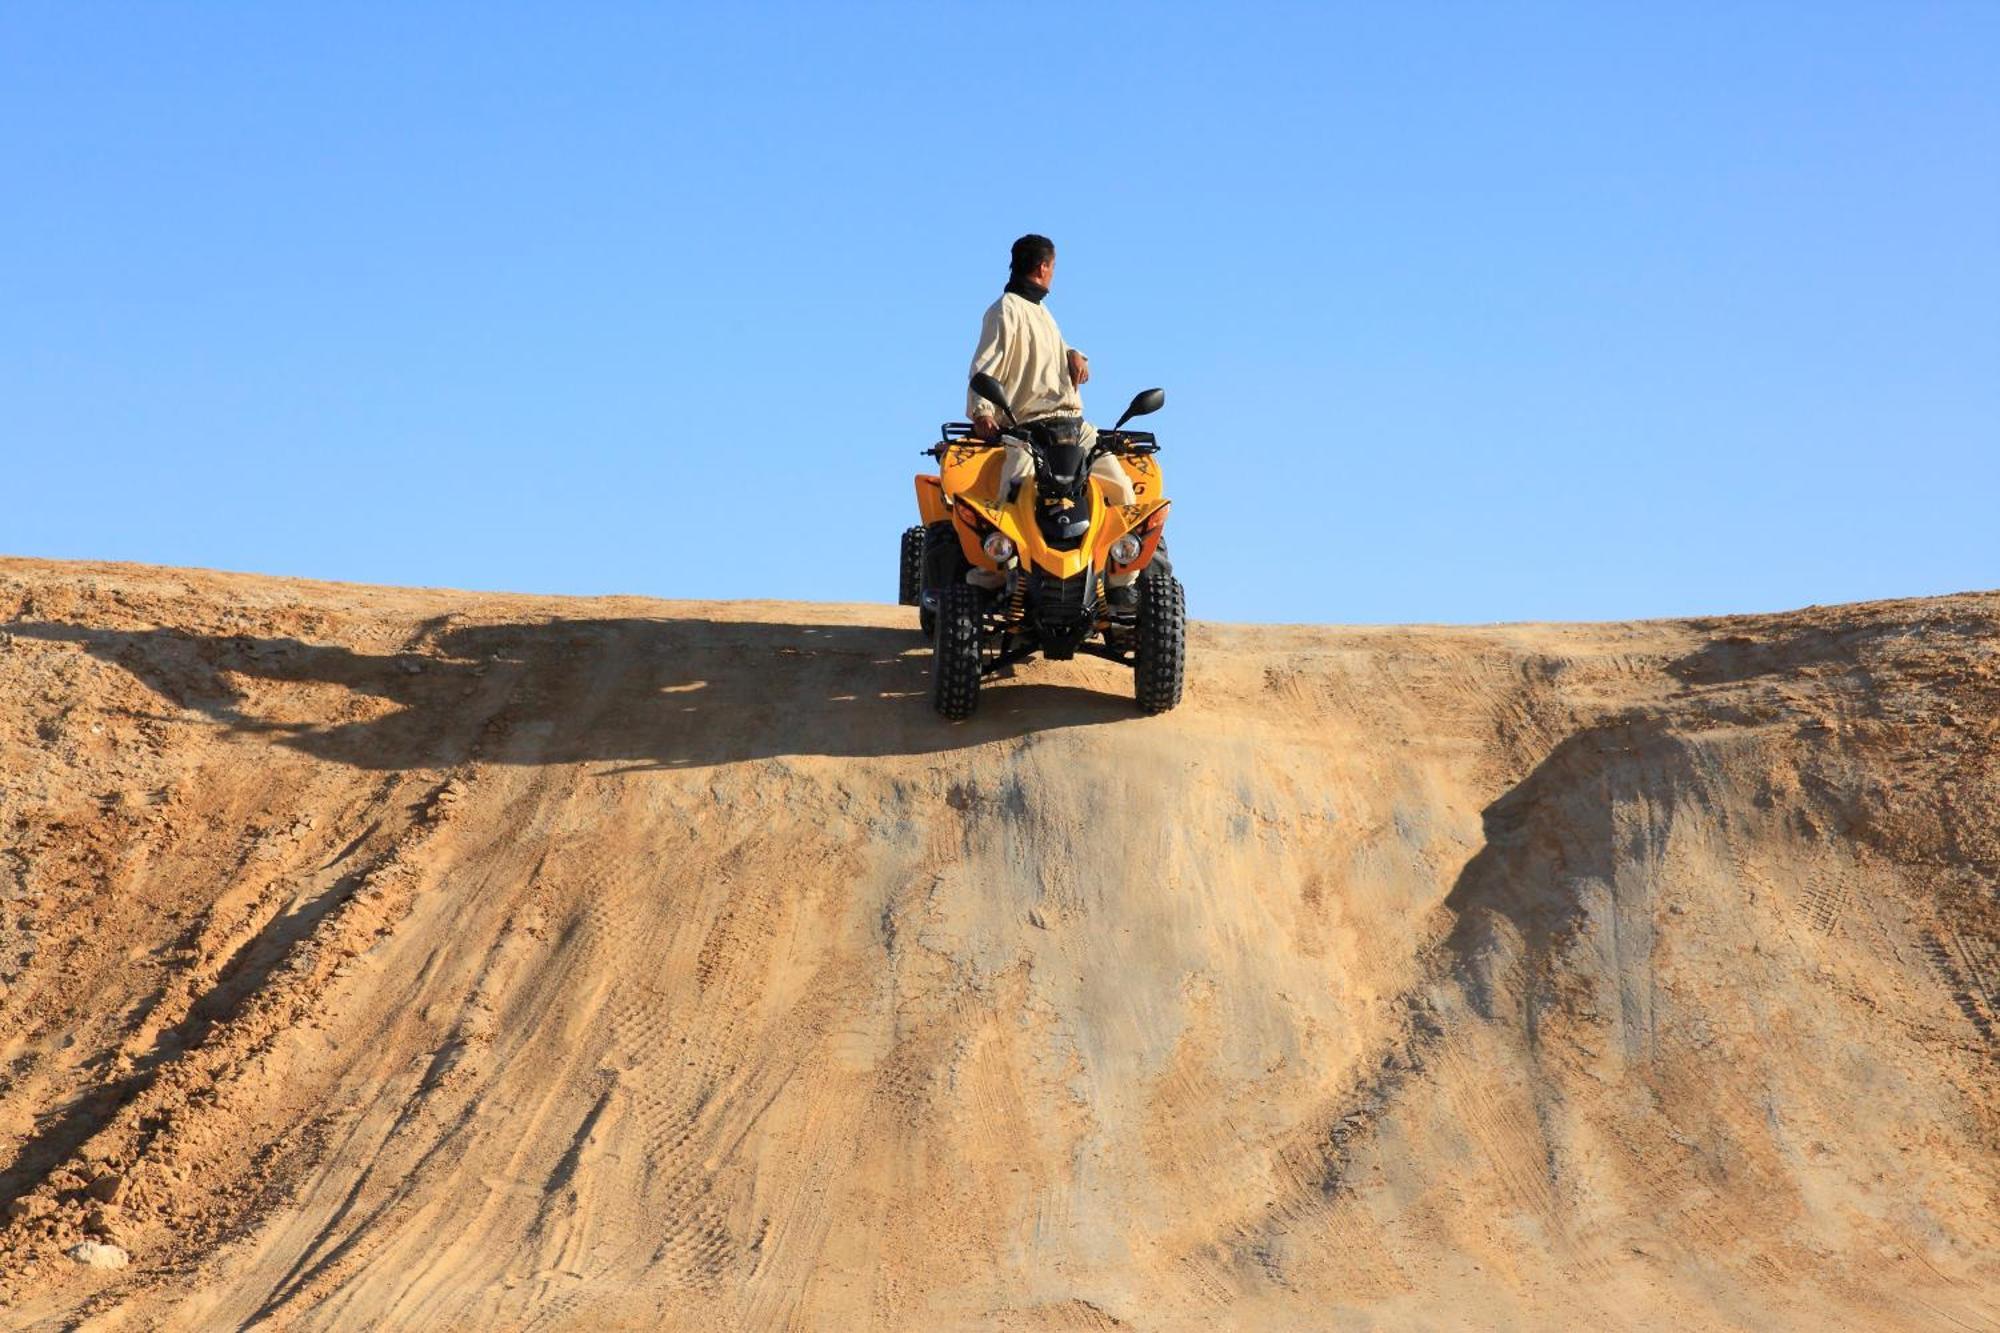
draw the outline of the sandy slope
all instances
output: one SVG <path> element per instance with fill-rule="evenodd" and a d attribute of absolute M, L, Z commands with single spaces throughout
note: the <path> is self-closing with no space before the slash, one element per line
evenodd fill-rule
<path fill-rule="evenodd" d="M 485 597 L 135 568 L 0 561 L 0 1079 L 0 1324 L 93 1327 L 700 1328 L 1727 1327 L 2000 1329 L 2000 594 L 1689 623 L 1389 630 L 1199 627 L 1186 706 L 1146 721 L 1108 663 L 1035 664 L 989 692 L 975 722 L 952 729 L 927 712 L 922 647 L 900 609 Z M 122 1272 L 63 1257 L 85 1235 L 131 1252 Z"/>

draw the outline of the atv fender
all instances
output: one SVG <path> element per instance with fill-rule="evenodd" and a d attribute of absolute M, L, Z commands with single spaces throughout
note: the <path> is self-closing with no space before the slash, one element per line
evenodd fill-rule
<path fill-rule="evenodd" d="M 1109 573 L 1119 575 L 1140 571 L 1150 562 L 1161 540 L 1171 500 L 1153 499 L 1125 506 L 1107 507 L 1097 544 L 1097 553 Z M 1129 533 L 1139 536 L 1141 541 L 1139 553 L 1131 563 L 1122 565 L 1109 561 L 1109 548 L 1121 537 Z"/>
<path fill-rule="evenodd" d="M 1160 468 L 1155 458 L 1148 454 L 1127 454 L 1118 455 L 1118 462 L 1128 478 L 1137 501 L 1144 503 L 1164 497 L 1164 488 Z"/>
<path fill-rule="evenodd" d="M 925 526 L 947 520 L 949 516 L 942 489 L 941 476 L 934 474 L 918 474 L 914 481 L 921 523 Z"/>
<path fill-rule="evenodd" d="M 985 552 L 983 543 L 987 535 L 996 531 L 1005 534 L 1014 542 L 1018 552 L 1024 545 L 1009 514 L 1001 507 L 960 494 L 955 496 L 950 507 L 961 549 L 969 563 L 979 569 L 997 571 L 1002 567 Z"/>
<path fill-rule="evenodd" d="M 948 497 L 970 496 L 989 502 L 997 500 L 1004 452 L 1001 446 L 961 441 L 952 443 L 944 451 L 940 463 L 940 479 L 942 491 Z"/>

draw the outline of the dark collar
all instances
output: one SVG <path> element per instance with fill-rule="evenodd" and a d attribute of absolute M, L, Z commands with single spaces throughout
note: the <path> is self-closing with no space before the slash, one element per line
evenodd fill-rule
<path fill-rule="evenodd" d="M 1049 291 L 1046 287 L 1025 279 L 1016 278 L 1009 281 L 1005 288 L 1006 292 L 1014 294 L 1036 304 L 1041 304 Z"/>

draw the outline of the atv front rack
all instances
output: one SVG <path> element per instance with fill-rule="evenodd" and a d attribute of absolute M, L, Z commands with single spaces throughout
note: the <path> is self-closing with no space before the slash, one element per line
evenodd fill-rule
<path fill-rule="evenodd" d="M 976 439 L 973 434 L 973 426 L 967 422 L 947 422 L 940 426 L 940 441 L 918 451 L 941 461 L 946 451 L 955 444 L 970 441 L 975 447 L 999 447 Z"/>
<path fill-rule="evenodd" d="M 1111 454 L 1148 455 L 1158 452 L 1159 446 L 1153 432 L 1114 430 L 1100 430 L 1097 436 L 1098 442 Z M 974 438 L 972 425 L 968 421 L 944 422 L 940 428 L 940 442 L 918 452 L 941 458 L 945 450 L 953 444 Z"/>

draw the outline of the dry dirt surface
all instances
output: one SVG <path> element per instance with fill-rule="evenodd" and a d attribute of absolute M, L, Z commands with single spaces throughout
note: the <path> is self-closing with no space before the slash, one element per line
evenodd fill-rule
<path fill-rule="evenodd" d="M 990 686 L 972 723 L 947 726 L 926 705 L 926 650 L 904 608 L 526 598 L 21 560 L 0 561 L 0 1322 L 9 1328 L 770 1329 L 1648 1328 L 2000 1330 L 2000 594 L 1683 622 L 1392 629 L 1196 626 L 1186 704 L 1162 719 L 1136 715 L 1127 674 L 1105 662 L 1035 663 Z"/>

